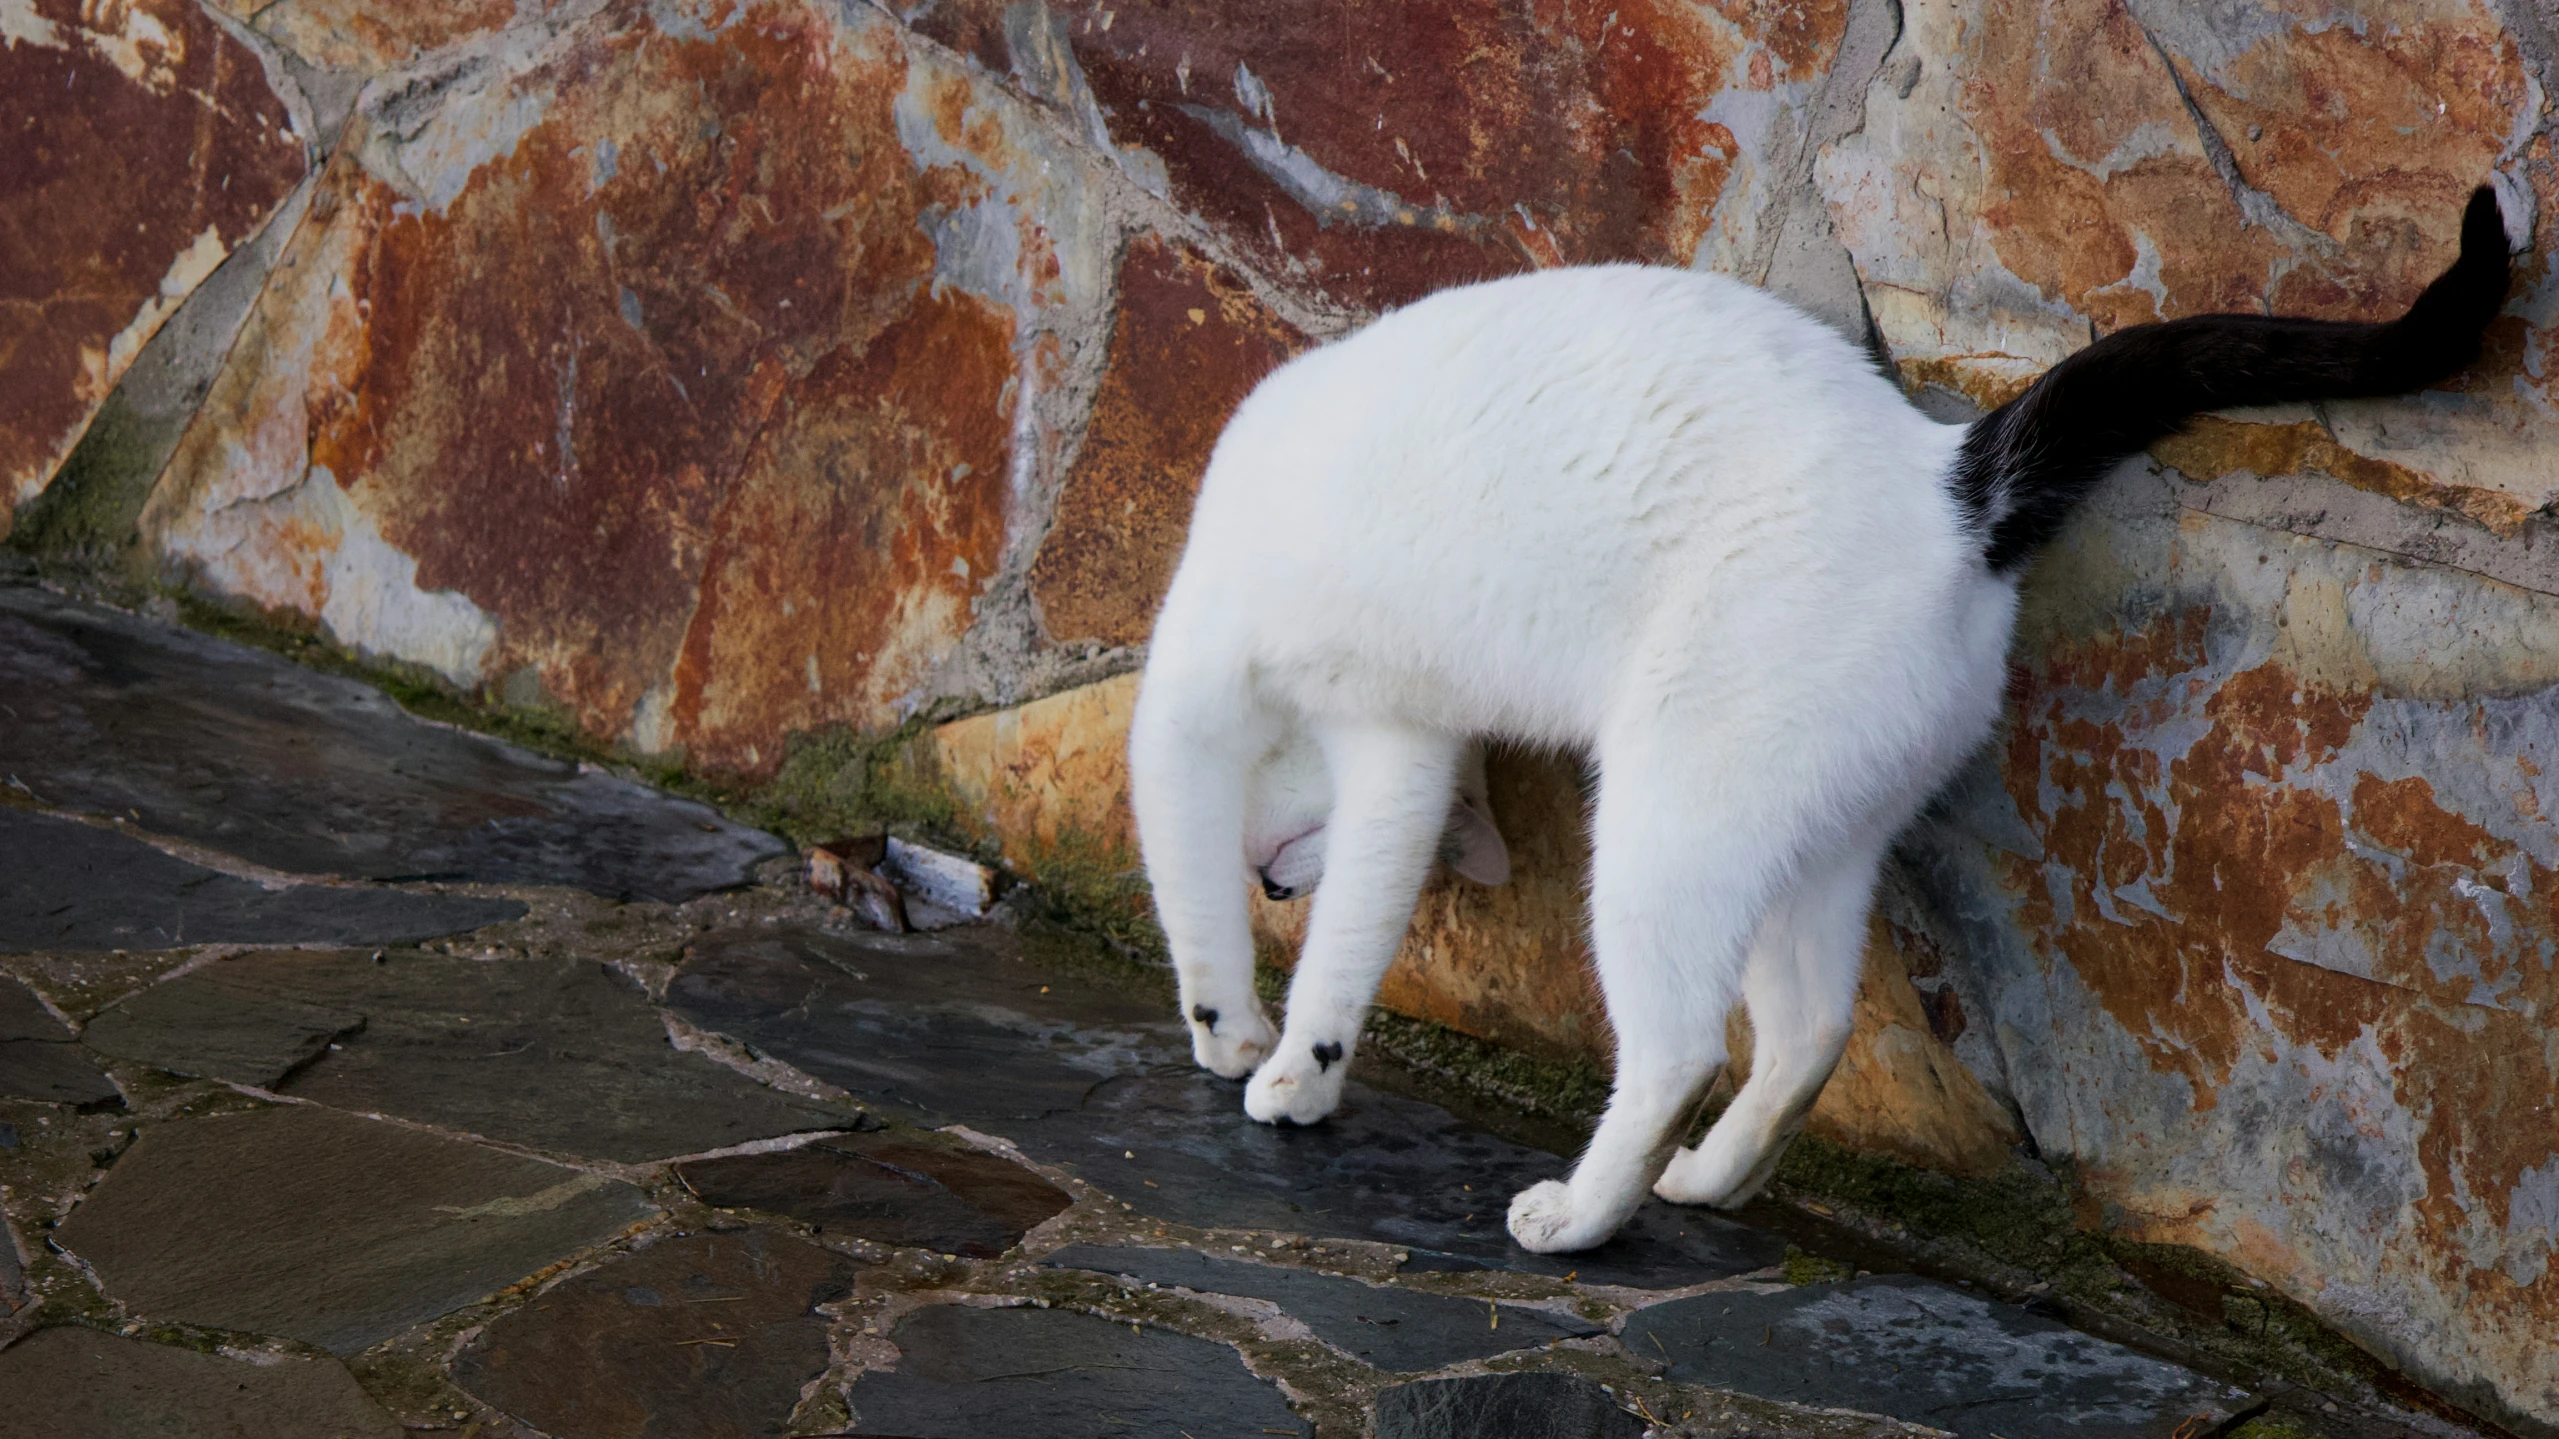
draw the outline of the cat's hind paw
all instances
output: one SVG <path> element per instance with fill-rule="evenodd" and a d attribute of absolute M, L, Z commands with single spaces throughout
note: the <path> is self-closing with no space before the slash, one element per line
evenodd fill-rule
<path fill-rule="evenodd" d="M 1225 1014 L 1195 1005 L 1189 1023 L 1195 1063 L 1224 1078 L 1239 1079 L 1253 1073 L 1271 1054 L 1277 1042 L 1277 1033 L 1257 1005 L 1239 1014 Z"/>
<path fill-rule="evenodd" d="M 1538 1253 L 1564 1253 L 1592 1248 L 1608 1239 L 1618 1227 L 1619 1219 L 1583 1213 L 1575 1207 L 1570 1184 L 1551 1180 L 1534 1185 L 1516 1195 L 1509 1209 L 1508 1228 L 1515 1241 L 1528 1251 Z"/>
<path fill-rule="evenodd" d="M 1264 1123 L 1314 1124 L 1328 1116 L 1339 1103 L 1347 1068 L 1343 1047 L 1337 1041 L 1311 1045 L 1284 1037 L 1279 1050 L 1255 1074 L 1245 1090 L 1245 1110 L 1250 1117 Z"/>
<path fill-rule="evenodd" d="M 1739 1144 L 1716 1145 L 1713 1131 L 1698 1147 L 1677 1151 L 1652 1191 L 1667 1202 L 1736 1210 L 1758 1196 L 1772 1177 L 1783 1146 L 1763 1155 L 1744 1155 Z"/>

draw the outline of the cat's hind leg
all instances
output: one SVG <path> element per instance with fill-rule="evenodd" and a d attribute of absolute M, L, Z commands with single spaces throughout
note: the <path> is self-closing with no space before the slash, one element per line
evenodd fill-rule
<path fill-rule="evenodd" d="M 1335 1108 L 1370 1002 L 1407 929 L 1448 820 L 1463 742 L 1452 736 L 1395 724 L 1332 722 L 1317 727 L 1334 789 L 1323 876 L 1317 888 L 1278 1046 L 1246 1088 L 1247 1114 L 1264 1122 L 1312 1123 Z"/>
<path fill-rule="evenodd" d="M 1616 1066 L 1611 1097 L 1600 1124 L 1568 1180 L 1543 1182 L 1516 1195 L 1509 1212 L 1509 1231 L 1526 1250 L 1549 1253 L 1587 1249 L 1609 1238 L 1637 1208 L 1673 1153 L 1706 1089 L 1726 1060 L 1725 1017 L 1741 989 L 1746 947 L 1772 895 L 1787 878 L 1799 819 L 1783 796 L 1730 767 L 1613 753 L 1602 743 L 1600 796 L 1595 817 L 1592 908 L 1595 962 L 1615 1040 Z"/>
<path fill-rule="evenodd" d="M 1754 1034 L 1750 1077 L 1698 1147 L 1678 1152 L 1653 1188 L 1656 1195 L 1674 1202 L 1739 1207 L 1761 1192 L 1838 1062 L 1851 1032 L 1868 916 L 1882 853 L 1881 842 L 1867 841 L 1836 853 L 1801 876 L 1783 901 L 1773 906 L 1753 944 L 1742 982 Z"/>
<path fill-rule="evenodd" d="M 1254 991 L 1244 835 L 1247 773 L 1280 728 L 1238 675 L 1168 663 L 1151 665 L 1131 724 L 1131 802 L 1153 898 L 1175 968 L 1181 1011 L 1190 1029 L 1196 1063 L 1224 1077 L 1241 1079 L 1270 1055 L 1276 1037 Z"/>

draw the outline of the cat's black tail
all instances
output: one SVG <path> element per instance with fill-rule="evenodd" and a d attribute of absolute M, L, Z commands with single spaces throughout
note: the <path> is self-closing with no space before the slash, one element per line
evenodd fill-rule
<path fill-rule="evenodd" d="M 2495 192 L 2483 186 L 2472 195 L 2464 217 L 2459 258 L 2399 319 L 2380 324 L 2232 314 L 2206 315 L 2131 327 L 2096 341 L 2043 374 L 2026 392 L 1971 425 L 1951 477 L 1959 499 L 1984 539 L 1984 559 L 1994 571 L 2010 570 L 2055 534 L 2072 508 L 2120 460 L 2175 432 L 2197 413 L 2229 407 L 2406 393 L 2448 377 L 2475 359 L 2483 329 L 2503 305 L 2509 285 L 2508 241 Z"/>

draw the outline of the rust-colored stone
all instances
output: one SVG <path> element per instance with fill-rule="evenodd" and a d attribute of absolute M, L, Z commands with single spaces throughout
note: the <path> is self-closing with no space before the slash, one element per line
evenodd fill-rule
<path fill-rule="evenodd" d="M 589 731 L 721 768 L 769 768 L 787 732 L 828 722 L 893 723 L 897 702 L 956 641 L 1000 558 L 1010 487 L 1016 321 L 1003 305 L 936 282 L 938 254 L 924 217 L 974 204 L 984 180 L 911 155 L 901 131 L 912 72 L 896 27 L 777 0 L 739 12 L 716 34 L 670 34 L 638 3 L 608 6 L 496 88 L 451 97 L 421 135 L 368 130 L 362 116 L 207 406 L 174 458 L 146 520 L 163 551 L 213 589 L 319 616 L 345 642 L 432 664 L 466 684 L 529 668 Z M 1024 265 L 1054 275 L 1054 258 L 1025 243 Z M 983 122 L 964 138 L 1003 145 Z"/>
<path fill-rule="evenodd" d="M 2192 313 L 2274 311 L 2366 320 L 2393 315 L 2452 260 L 2465 197 L 2502 167 L 2546 234 L 2559 213 L 2535 83 L 2515 38 L 2480 0 L 2288 0 L 2239 21 L 2217 10 L 2107 0 L 1908 0 L 1903 37 L 1866 99 L 1866 126 L 1824 154 L 1817 169 L 1882 335 L 1902 376 L 1994 405 L 2095 333 Z M 2261 458 L 2324 471 L 2375 491 L 2464 514 L 2502 533 L 2559 495 L 2546 455 L 2559 419 L 2546 327 L 2555 278 L 2545 246 L 2519 261 L 2521 304 L 2492 327 L 2481 363 L 2421 401 L 2333 405 L 2311 426 L 2250 439 Z M 2194 439 L 2180 453 L 2205 464 Z"/>
<path fill-rule="evenodd" d="M 2559 1060 L 2545 1040 L 2559 998 L 2559 873 L 2541 812 L 2478 782 L 2481 765 L 2509 763 L 2526 784 L 2541 767 L 2505 746 L 2537 744 L 2525 702 L 2398 700 L 2377 679 L 2357 598 L 2316 569 L 2316 548 L 2303 541 L 2270 554 L 2300 566 L 2273 612 L 2212 614 L 2198 601 L 2047 642 L 2024 667 L 2020 718 L 2006 742 L 2007 793 L 2040 848 L 1996 860 L 2056 1005 L 2088 1003 L 2085 1017 L 2021 1039 L 2031 1062 L 2061 1071 L 2071 1145 L 2091 1194 L 2132 1236 L 2212 1248 L 2282 1285 L 2383 1353 L 2528 1413 L 2559 1385 L 2543 1351 L 2507 1339 L 2559 1326 L 2559 1285 L 2549 1263 L 2559 1157 Z M 2341 556 L 2350 588 L 2375 596 L 2408 579 Z M 2223 559 L 2222 594 L 2257 584 L 2265 571 Z M 2122 1073 L 2118 1056 L 2132 1056 L 2152 1077 Z"/>
<path fill-rule="evenodd" d="M 859 351 L 836 349 L 777 405 L 714 523 L 700 596 L 674 676 L 673 724 L 696 762 L 729 769 L 765 769 L 781 759 L 776 737 L 839 720 L 876 728 L 896 723 L 898 702 L 969 624 L 971 603 L 996 568 L 1004 540 L 1013 334 L 1009 315 L 963 293 L 928 294 Z"/>
<path fill-rule="evenodd" d="M 1033 591 L 1052 639 L 1126 645 L 1144 640 L 1180 554 L 1191 507 L 1212 448 L 1229 415 L 1256 383 L 1306 342 L 1304 336 L 1269 312 L 1237 277 L 1186 251 L 1146 239 L 1131 246 L 1120 271 L 1118 311 L 1106 370 L 1076 459 L 1032 573 Z"/>
<path fill-rule="evenodd" d="M 1242 8 L 1203 0 L 1159 4 L 1049 7 L 1117 144 L 1160 165 L 1176 202 L 1205 218 L 1243 250 L 1360 308 L 1401 304 L 1437 287 L 1545 264 L 1636 258 L 1682 262 L 1694 254 L 1734 169 L 1781 158 L 1755 155 L 1714 112 L 1716 97 L 1815 84 L 1837 53 L 1847 20 L 1844 0 L 1718 5 L 1714 17 L 1688 6 L 1637 0 L 1611 7 L 1472 0 L 1386 7 L 1340 6 L 1305 0 Z M 1012 55 L 1003 9 L 987 0 L 926 10 L 913 23 L 994 69 L 1038 69 L 1040 57 Z"/>
<path fill-rule="evenodd" d="M 141 0 L 102 6 L 67 0 L 33 0 L 13 7 L 0 57 L 0 265 L 0 536 L 6 536 L 14 508 L 39 494 L 139 350 L 200 281 L 267 220 L 305 174 L 304 145 L 257 59 L 188 0 Z"/>
<path fill-rule="evenodd" d="M 2201 482 L 2241 475 L 2274 477 L 2316 472 L 2397 500 L 2459 514 L 2506 538 L 2517 535 L 2533 514 L 2533 508 L 2509 493 L 2473 486 L 2444 483 L 2401 464 L 2358 454 L 2339 444 L 2319 423 L 2308 421 L 2278 424 L 2245 423 L 2205 415 L 2190 422 L 2183 432 L 2150 447 L 2156 458 Z"/>
<path fill-rule="evenodd" d="M 380 70 L 500 29 L 519 18 L 516 0 L 211 0 L 223 12 L 253 27 L 311 64 L 346 70 Z M 523 6 L 528 13 L 550 8 L 536 0 Z"/>

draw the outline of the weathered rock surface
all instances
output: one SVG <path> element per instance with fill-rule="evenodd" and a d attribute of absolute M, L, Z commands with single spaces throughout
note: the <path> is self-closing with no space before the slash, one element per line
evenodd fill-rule
<path fill-rule="evenodd" d="M 1541 1273 L 1579 1272 L 1594 1281 L 1668 1287 L 1757 1270 L 1781 1258 L 1783 1242 L 1706 1212 L 1648 1203 L 1616 1241 L 1586 1255 L 1531 1256 L 1513 1246 L 1502 1224 L 1510 1194 L 1559 1170 L 1564 1161 L 1464 1125 L 1440 1107 L 1353 1084 L 1341 1109 L 1322 1126 L 1285 1130 L 1243 1116 L 1239 1088 L 1194 1067 L 1183 1027 L 1155 1010 L 1028 967 L 1002 930 L 961 931 L 938 937 L 836 936 L 768 930 L 705 937 L 668 987 L 668 1003 L 698 1025 L 736 1037 L 884 1110 L 936 1124 L 959 1122 L 1011 1139 L 1038 1161 L 1060 1164 L 1142 1210 L 1179 1223 L 1281 1230 L 1381 1240 Z"/>
<path fill-rule="evenodd" d="M 766 1229 L 670 1239 L 600 1266 L 544 1291 L 540 1300 L 487 1326 L 454 1365 L 455 1381 L 479 1399 L 562 1439 L 742 1439 L 783 1434 L 803 1390 L 828 1364 L 827 1320 L 815 1308 L 852 1294 L 855 1266 L 841 1256 Z"/>
<path fill-rule="evenodd" d="M 379 953 L 278 951 L 232 959 L 152 987 L 131 1023 L 100 1016 L 107 1050 L 167 1068 L 254 1082 L 210 1067 L 220 1057 L 242 1066 L 284 1058 L 322 1025 L 356 1018 L 277 1086 L 288 1095 L 359 1112 L 386 1114 L 548 1152 L 608 1161 L 640 1162 L 714 1150 L 787 1133 L 843 1127 L 859 1118 L 852 1110 L 792 1101 L 699 1055 L 673 1049 L 659 1014 L 635 986 L 591 961 L 465 958 L 397 950 Z"/>
<path fill-rule="evenodd" d="M 1262 7 L 1246 15 L 1209 3 L 1131 9 L 1104 27 L 1070 6 L 942 5 L 917 16 L 918 27 L 994 71 L 1014 73 L 1112 151 L 1141 186 L 1170 198 L 1264 268 L 1364 309 L 1406 302 L 1435 287 L 1551 264 L 1633 259 L 1766 269 L 1774 195 L 1797 178 L 1809 119 L 1849 21 L 1844 2 L 1713 12 L 1666 6 L 1584 12 L 1442 0 L 1416 9 L 1347 13 L 1299 2 Z"/>
<path fill-rule="evenodd" d="M 1592 1381 L 1556 1374 L 1498 1374 L 1411 1382 L 1382 1390 L 1377 1401 L 1375 1439 L 1471 1439 L 1499 1434 L 1507 1439 L 1640 1439 L 1648 1427 Z"/>
<path fill-rule="evenodd" d="M 1128 646 L 1144 642 L 1178 557 L 1196 492 L 1218 432 L 1252 387 L 1307 342 L 1305 336 L 1269 310 L 1237 275 L 1193 253 L 1143 239 L 1131 245 L 1119 271 L 1116 317 L 1103 375 L 1075 462 L 1061 491 L 1051 531 L 1031 572 L 1032 590 L 1052 639 Z"/>
<path fill-rule="evenodd" d="M 25 587 L 0 584 L 0 686 L 11 698 L 0 714 L 0 750 L 34 796 L 67 809 L 134 818 L 144 830 L 187 838 L 281 871 L 377 879 L 439 879 L 573 885 L 603 893 L 675 900 L 742 881 L 754 861 L 781 850 L 780 841 L 730 822 L 706 806 L 410 716 L 378 690 L 269 655 Z M 375 938 L 367 933 L 195 934 L 186 942 Z M 407 931 L 412 936 L 491 922 L 486 912 L 467 923 Z M 170 941 L 89 943 L 161 948 Z"/>
<path fill-rule="evenodd" d="M 683 1185 L 709 1205 L 760 1210 L 798 1220 L 817 1232 L 976 1258 L 996 1258 L 1018 1243 L 1026 1232 L 1067 1208 L 1072 1198 L 1021 1165 L 908 1131 L 837 1135 L 786 1151 L 694 1161 L 676 1167 Z"/>
<path fill-rule="evenodd" d="M 1152 1329 L 1136 1332 L 1092 1315 L 1045 1309 L 988 1309 L 945 1305 L 920 1309 L 901 1321 L 890 1336 L 901 1353 L 894 1369 L 866 1372 L 851 1390 L 856 1434 L 911 1436 L 915 1439 L 969 1439 L 1015 1427 L 1036 1414 L 1043 1434 L 1058 1439 L 1115 1439 L 1126 1434 L 1158 1439 L 1187 1431 L 1201 1439 L 1268 1434 L 1309 1435 L 1312 1428 L 1292 1414 L 1276 1388 L 1250 1374 L 1228 1347 Z"/>
<path fill-rule="evenodd" d="M 1994 1434 L 2154 1439 L 2213 1430 L 2249 1407 L 2249 1395 L 2194 1373 L 1956 1288 L 1913 1276 L 1886 1276 L 1765 1293 L 1713 1293 L 1640 1310 L 1626 1322 L 1627 1343 L 1666 1355 L 1672 1377 L 1791 1402 L 1859 1409 L 1929 1424 L 1971 1439 Z"/>
<path fill-rule="evenodd" d="M 206 943 L 398 943 L 463 931 L 520 916 L 525 906 L 514 900 L 313 884 L 271 889 L 175 857 L 133 836 L 59 817 L 0 807 L 0 951 L 84 949 L 171 949 Z"/>
<path fill-rule="evenodd" d="M 2219 1251 L 2315 1307 L 2364 1344 L 2477 1401 L 2498 1392 L 2511 1413 L 2559 1416 L 2559 1353 L 2538 1339 L 2559 1325 L 2559 1131 L 2549 1110 L 2559 1079 L 2545 1041 L 2559 998 L 2559 934 L 2540 900 L 2559 857 L 2547 780 L 2557 666 L 2533 636 L 2559 618 L 2559 599 L 2212 516 L 2189 505 L 2197 487 L 2172 476 L 2124 476 L 2036 575 L 2015 728 L 1960 789 L 1939 828 L 1908 849 L 1962 941 L 1948 961 L 1995 1042 L 1996 1064 L 2047 1154 L 2075 1155 L 2088 1191 L 2122 1233 Z"/>
<path fill-rule="evenodd" d="M 1092 1270 L 1148 1285 L 1178 1286 L 1195 1292 L 1267 1300 L 1304 1323 L 1323 1340 L 1381 1370 L 1418 1371 L 1599 1332 L 1599 1325 L 1545 1312 L 1376 1285 L 1304 1270 L 1213 1257 L 1197 1251 L 1075 1245 L 1050 1252 L 1042 1262 L 1053 1267 Z"/>
<path fill-rule="evenodd" d="M 1865 96 L 1865 126 L 1823 155 L 1817 171 L 1891 357 L 1907 382 L 1940 385 L 1984 402 L 2003 398 L 2096 332 L 2184 314 L 2234 310 L 2377 319 L 2397 312 L 2451 259 L 2466 194 L 2497 171 L 2539 216 L 2544 254 L 2559 201 L 2551 164 L 2547 84 L 2526 44 L 2549 36 L 2479 0 L 2382 7 L 2356 0 L 2315 0 L 2266 12 L 2062 0 L 2008 13 L 1961 0 L 1908 4 L 1901 38 Z M 2423 398 L 2325 406 L 2315 426 L 2349 458 L 2318 466 L 2350 484 L 2375 485 L 2511 535 L 2559 490 L 2546 458 L 2559 407 L 2538 353 L 2559 285 L 2548 261 L 2526 260 L 2522 284 L 2480 367 Z M 2233 426 L 2201 479 L 2257 467 L 2263 445 Z"/>
<path fill-rule="evenodd" d="M 0 1408 L 0 1435 L 8 1439 L 399 1439 L 407 1430 L 368 1398 L 350 1374 L 335 1361 L 290 1358 L 255 1361 L 144 1342 L 77 1327 L 48 1328 L 0 1352 L 0 1390 L 10 1397 Z"/>
<path fill-rule="evenodd" d="M 356 1352 L 516 1282 L 654 1213 L 638 1190 L 619 1181 L 318 1108 L 295 1106 L 147 1125 L 95 1191 L 55 1231 L 54 1240 L 96 1270 L 108 1292 L 150 1318 L 294 1338 L 344 1354 Z"/>
<path fill-rule="evenodd" d="M 342 642 L 431 666 L 463 684 L 502 676 L 569 707 L 590 730 L 722 767 L 770 767 L 786 732 L 833 720 L 877 724 L 950 653 L 1005 567 L 1018 439 L 1037 441 L 1040 408 L 1069 361 L 1046 317 L 1099 299 L 1109 250 L 1071 159 L 1002 90 L 912 56 L 896 25 L 870 11 L 783 3 L 748 7 L 616 4 L 511 33 L 509 46 L 430 98 L 387 97 L 360 113 L 196 429 L 180 447 L 144 524 L 160 551 L 210 589 L 315 615 Z"/>
<path fill-rule="evenodd" d="M 305 174 L 305 142 L 255 54 L 188 0 L 142 0 L 106 7 L 56 0 L 13 4 L 0 50 L 0 94 L 26 99 L 10 108 L 0 149 L 0 539 L 8 535 L 15 509 L 41 492 L 145 341 L 230 251 L 262 226 Z"/>

